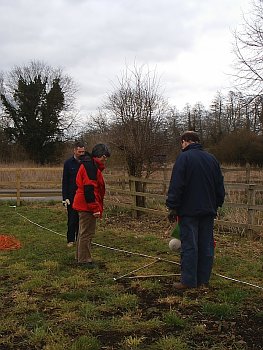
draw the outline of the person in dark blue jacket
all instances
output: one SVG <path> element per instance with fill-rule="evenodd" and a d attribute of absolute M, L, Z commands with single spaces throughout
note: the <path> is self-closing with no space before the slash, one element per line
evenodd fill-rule
<path fill-rule="evenodd" d="M 214 253 L 214 239 L 213 235 L 214 219 L 216 217 L 218 208 L 222 206 L 224 201 L 225 193 L 223 177 L 219 163 L 213 155 L 203 150 L 198 134 L 192 131 L 186 131 L 181 137 L 181 143 L 182 151 L 176 160 L 173 169 L 170 182 L 166 204 L 169 210 L 168 218 L 170 222 L 174 222 L 179 219 L 181 246 L 181 282 L 174 285 L 174 289 L 181 290 L 208 285 L 212 269 Z"/>
<path fill-rule="evenodd" d="M 68 159 L 64 162 L 62 181 L 62 201 L 63 205 L 67 208 L 68 219 L 67 224 L 68 227 L 67 232 L 67 246 L 72 248 L 77 237 L 78 232 L 79 222 L 78 212 L 73 209 L 72 206 L 75 194 L 77 189 L 76 182 L 76 176 L 80 166 L 80 156 L 85 154 L 85 148 L 83 142 L 75 142 L 73 150 L 73 156 Z"/>

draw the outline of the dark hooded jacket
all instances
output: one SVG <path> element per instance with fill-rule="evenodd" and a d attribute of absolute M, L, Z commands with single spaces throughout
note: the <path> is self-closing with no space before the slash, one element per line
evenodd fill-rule
<path fill-rule="evenodd" d="M 173 168 L 166 204 L 169 209 L 176 209 L 179 216 L 196 216 L 211 215 L 216 216 L 218 207 L 221 207 L 224 201 L 225 191 L 224 187 L 223 176 L 218 162 L 214 156 L 203 150 L 201 145 L 198 143 L 192 143 L 183 150 L 178 157 Z"/>

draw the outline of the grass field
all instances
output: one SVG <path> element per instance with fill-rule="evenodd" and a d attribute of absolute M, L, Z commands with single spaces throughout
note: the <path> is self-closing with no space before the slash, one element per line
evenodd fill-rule
<path fill-rule="evenodd" d="M 74 259 L 74 249 L 66 248 L 66 210 L 57 203 L 27 204 L 16 209 L 9 207 L 10 203 L 1 203 L 0 208 L 0 235 L 14 235 L 22 244 L 22 249 L 10 251 L 1 251 L 1 298 L 0 349 L 33 350 L 37 349 L 50 350 L 92 350 L 105 349 L 109 350 L 142 349 L 152 350 L 209 349 L 217 350 L 230 349 L 263 349 L 263 289 L 231 281 L 213 274 L 210 288 L 191 290 L 181 293 L 173 291 L 173 283 L 178 280 L 179 276 L 140 278 L 118 278 L 148 264 L 152 265 L 127 276 L 142 275 L 157 275 L 179 273 L 179 266 L 163 260 L 179 261 L 179 256 L 168 251 L 169 237 L 165 231 L 168 225 L 166 220 L 147 216 L 136 220 L 131 218 L 127 212 L 118 213 L 108 209 L 98 227 L 94 242 L 107 246 L 162 258 L 153 264 L 155 259 L 103 248 L 93 245 L 93 256 L 98 268 L 89 270 L 78 267 Z M 216 252 L 214 272 L 263 287 L 263 241 L 249 241 L 238 236 L 216 232 Z"/>

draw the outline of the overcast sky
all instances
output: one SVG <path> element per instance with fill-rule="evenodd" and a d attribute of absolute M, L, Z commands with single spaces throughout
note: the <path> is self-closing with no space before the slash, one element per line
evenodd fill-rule
<path fill-rule="evenodd" d="M 232 52 L 233 34 L 231 33 L 242 21 L 242 13 L 247 13 L 251 8 L 251 0 L 77 0 L 0 0 L 0 26 L 1 40 L 0 71 L 8 72 L 16 65 L 21 66 L 33 60 L 40 60 L 55 68 L 60 66 L 65 73 L 71 76 L 79 87 L 76 106 L 82 116 L 95 112 L 101 106 L 107 95 L 113 89 L 112 85 L 122 73 L 126 66 L 133 66 L 134 62 L 139 66 L 144 64 L 157 71 L 164 93 L 171 105 L 182 109 L 188 101 L 192 105 L 200 101 L 207 107 L 218 91 L 228 91 L 231 87 L 231 82 L 227 73 L 231 73 L 234 57 Z"/>

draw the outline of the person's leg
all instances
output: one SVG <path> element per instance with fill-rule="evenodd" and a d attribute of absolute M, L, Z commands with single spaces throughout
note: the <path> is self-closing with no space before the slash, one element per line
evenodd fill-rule
<path fill-rule="evenodd" d="M 180 228 L 181 250 L 181 283 L 189 287 L 197 287 L 197 274 L 198 252 L 198 218 L 192 217 L 180 217 Z"/>
<path fill-rule="evenodd" d="M 197 279 L 197 285 L 208 285 L 212 269 L 214 256 L 214 239 L 213 235 L 214 217 L 212 216 L 205 216 L 199 218 L 198 251 L 198 256 Z"/>
<path fill-rule="evenodd" d="M 67 237 L 67 242 L 75 242 L 77 237 L 79 223 L 79 219 L 78 212 L 74 210 L 71 206 L 72 205 L 68 205 L 67 208 L 68 217 L 68 221 L 67 226 L 68 224 Z"/>
<path fill-rule="evenodd" d="M 96 224 L 96 220 L 92 213 L 86 212 L 79 212 L 79 232 L 77 240 L 77 249 L 76 254 L 77 262 L 80 263 L 85 263 L 92 262 L 91 251 L 91 245 L 92 237 L 94 236 L 95 232 Z"/>
<path fill-rule="evenodd" d="M 77 241 L 78 234 L 79 230 L 79 215 L 78 211 L 74 210 L 75 214 L 74 222 L 75 224 L 75 241 Z"/>

